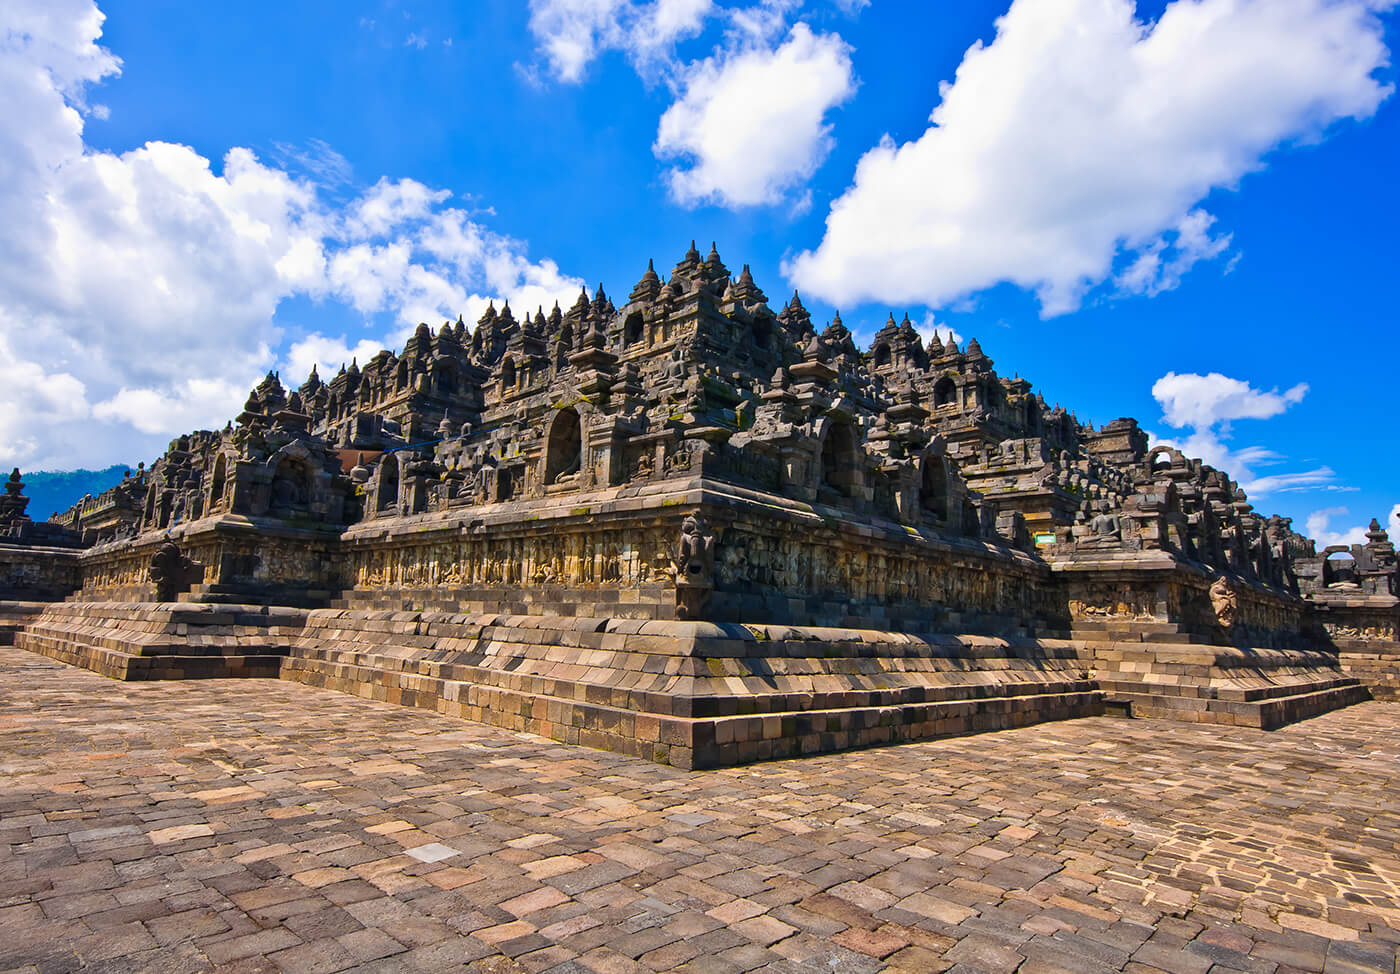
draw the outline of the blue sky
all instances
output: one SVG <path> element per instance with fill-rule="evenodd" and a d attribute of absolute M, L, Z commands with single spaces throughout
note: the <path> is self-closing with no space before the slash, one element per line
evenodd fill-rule
<path fill-rule="evenodd" d="M 1122 0 L 902 3 L 891 0 L 578 0 L 241 4 L 237 13 L 206 4 L 119 0 L 14 0 L 0 15 L 0 463 L 59 470 L 154 458 L 173 433 L 229 418 L 263 369 L 300 382 L 307 367 L 400 341 L 416 320 L 478 315 L 488 299 L 530 308 L 599 284 L 624 297 L 653 256 L 664 274 L 694 238 L 752 273 L 774 302 L 797 288 L 820 321 L 837 309 L 865 337 L 891 313 L 978 340 L 996 363 L 1097 424 L 1124 415 L 1238 476 L 1258 505 L 1333 541 L 1400 507 L 1395 408 L 1400 121 L 1392 92 L 1396 13 L 1379 0 L 1204 0 L 1132 4 Z"/>

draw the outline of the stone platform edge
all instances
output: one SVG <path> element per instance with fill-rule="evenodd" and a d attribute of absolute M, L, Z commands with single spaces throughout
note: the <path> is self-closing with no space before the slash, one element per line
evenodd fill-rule
<path fill-rule="evenodd" d="M 792 626 L 352 609 L 307 610 L 189 603 L 53 603 L 31 618 L 15 640 L 20 647 L 121 680 L 248 676 L 276 677 L 688 768 L 702 768 L 978 732 L 1103 713 L 1106 703 L 1129 701 L 1132 715 L 1271 728 L 1367 698 L 1366 689 L 1325 654 L 1188 645 L 1096 643 L 1076 640 L 934 635 Z"/>

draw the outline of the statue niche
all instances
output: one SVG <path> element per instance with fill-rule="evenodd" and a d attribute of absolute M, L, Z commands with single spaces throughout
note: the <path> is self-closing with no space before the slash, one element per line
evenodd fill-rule
<path fill-rule="evenodd" d="M 924 460 L 921 471 L 920 504 L 926 516 L 938 521 L 946 521 L 948 516 L 948 474 L 944 457 L 929 454 Z"/>
<path fill-rule="evenodd" d="M 849 423 L 833 422 L 828 427 L 822 439 L 821 464 L 821 487 L 835 492 L 846 497 L 854 497 L 860 484 L 859 457 L 855 436 Z"/>
<path fill-rule="evenodd" d="M 311 490 L 311 472 L 303 458 L 289 456 L 283 458 L 276 468 L 269 490 L 268 514 L 273 517 L 286 518 L 309 513 Z"/>
<path fill-rule="evenodd" d="M 581 470 L 582 450 L 582 427 L 578 412 L 572 408 L 558 410 L 551 425 L 546 448 L 544 481 L 547 486 L 571 482 Z"/>
<path fill-rule="evenodd" d="M 397 510 L 399 491 L 399 466 L 397 458 L 394 454 L 385 454 L 380 458 L 378 484 L 376 490 L 375 508 L 377 512 L 393 512 Z"/>

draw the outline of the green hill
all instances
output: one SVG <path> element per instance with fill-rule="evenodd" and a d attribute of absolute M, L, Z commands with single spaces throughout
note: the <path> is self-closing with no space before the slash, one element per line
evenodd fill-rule
<path fill-rule="evenodd" d="M 126 471 L 135 469 L 124 465 L 115 465 L 102 470 L 46 471 L 36 472 L 20 471 L 25 485 L 24 495 L 31 499 L 26 513 L 35 520 L 44 520 L 68 508 L 87 494 L 96 495 L 120 482 Z"/>

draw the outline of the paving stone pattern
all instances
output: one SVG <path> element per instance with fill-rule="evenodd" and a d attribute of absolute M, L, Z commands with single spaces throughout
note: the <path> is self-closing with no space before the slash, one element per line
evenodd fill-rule
<path fill-rule="evenodd" d="M 471 969 L 496 972 L 765 971 L 1258 971 L 1395 972 L 1400 932 L 1400 705 L 1372 701 L 1272 732 L 1103 717 L 719 771 L 689 772 L 282 681 L 117 682 L 0 646 L 0 971 L 290 971 Z"/>

